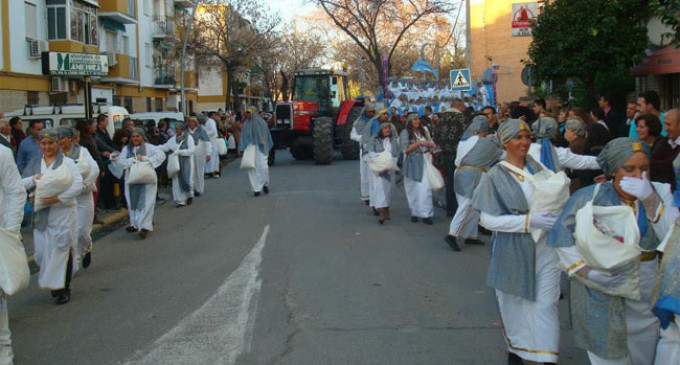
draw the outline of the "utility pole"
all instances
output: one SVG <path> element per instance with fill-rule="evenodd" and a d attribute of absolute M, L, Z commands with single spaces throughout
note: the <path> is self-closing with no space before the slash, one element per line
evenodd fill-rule
<path fill-rule="evenodd" d="M 466 62 L 468 70 L 471 66 L 471 23 L 470 4 L 470 0 L 464 0 L 466 7 Z"/>
<path fill-rule="evenodd" d="M 188 116 L 186 98 L 185 77 L 186 52 L 188 41 L 189 36 L 194 20 L 195 14 L 200 2 L 199 0 L 196 0 L 192 9 L 189 21 L 186 28 L 184 36 L 181 54 L 180 78 L 181 94 L 181 105 L 182 113 L 186 116 Z M 194 72 L 198 72 L 197 70 Z"/>

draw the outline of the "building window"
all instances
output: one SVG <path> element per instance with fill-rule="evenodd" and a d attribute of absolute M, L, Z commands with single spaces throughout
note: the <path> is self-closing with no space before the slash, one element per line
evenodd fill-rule
<path fill-rule="evenodd" d="M 70 16 L 71 15 L 70 23 L 71 21 L 71 39 L 89 45 L 98 45 L 98 33 L 96 8 L 79 2 L 73 2 L 71 8 Z"/>
<path fill-rule="evenodd" d="M 124 106 L 127 111 L 131 113 L 134 113 L 133 106 L 132 97 L 125 97 L 124 100 Z"/>
<path fill-rule="evenodd" d="M 26 38 L 37 39 L 37 21 L 36 23 L 37 16 L 36 5 L 25 2 L 25 24 Z"/>
<path fill-rule="evenodd" d="M 148 97 L 146 99 L 147 108 L 147 112 L 151 112 L 152 110 L 152 98 Z"/>
<path fill-rule="evenodd" d="M 150 43 L 145 43 L 145 55 L 146 61 L 145 59 L 145 64 L 147 68 L 151 68 L 152 55 L 151 51 L 151 47 Z"/>
<path fill-rule="evenodd" d="M 156 107 L 156 111 L 159 111 L 157 112 L 163 111 L 163 100 L 161 98 L 157 98 L 155 99 Z"/>
<path fill-rule="evenodd" d="M 39 92 L 35 91 L 27 91 L 27 104 L 32 105 L 39 105 L 40 103 L 40 101 Z"/>
<path fill-rule="evenodd" d="M 112 105 L 117 106 L 121 106 L 121 97 L 119 96 L 113 96 L 112 101 Z"/>
<path fill-rule="evenodd" d="M 68 39 L 67 33 L 66 8 L 66 0 L 47 0 L 48 28 L 48 40 L 61 40 Z"/>

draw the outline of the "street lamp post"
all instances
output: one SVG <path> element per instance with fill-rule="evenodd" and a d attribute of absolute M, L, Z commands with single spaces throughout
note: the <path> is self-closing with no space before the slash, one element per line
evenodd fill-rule
<path fill-rule="evenodd" d="M 192 9 L 189 21 L 185 31 L 182 48 L 181 55 L 180 77 L 181 95 L 181 105 L 182 113 L 188 117 L 186 97 L 185 78 L 186 51 L 190 32 L 194 20 L 195 14 L 201 0 L 196 0 Z"/>

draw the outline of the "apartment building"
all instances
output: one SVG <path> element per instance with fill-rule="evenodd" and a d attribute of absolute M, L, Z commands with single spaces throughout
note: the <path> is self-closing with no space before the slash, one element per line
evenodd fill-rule
<path fill-rule="evenodd" d="M 85 81 L 92 82 L 91 101 L 123 106 L 131 112 L 166 110 L 178 110 L 180 106 L 179 56 L 177 52 L 180 33 L 176 27 L 177 19 L 185 15 L 194 2 L 186 0 L 4 0 L 0 2 L 0 45 L 3 51 L 0 60 L 0 111 L 16 110 L 26 105 L 48 105 L 85 102 Z M 193 68 L 188 65 L 185 78 L 189 111 L 193 110 L 198 88 Z M 75 69 L 65 70 L 66 65 Z"/>

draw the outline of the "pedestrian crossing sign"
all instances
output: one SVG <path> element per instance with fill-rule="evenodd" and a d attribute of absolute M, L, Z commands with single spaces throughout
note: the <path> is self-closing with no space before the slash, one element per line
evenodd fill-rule
<path fill-rule="evenodd" d="M 470 72 L 470 68 L 461 69 L 451 70 L 450 73 L 451 87 L 452 91 L 467 91 L 471 90 L 471 86 L 470 79 L 471 81 Z"/>

